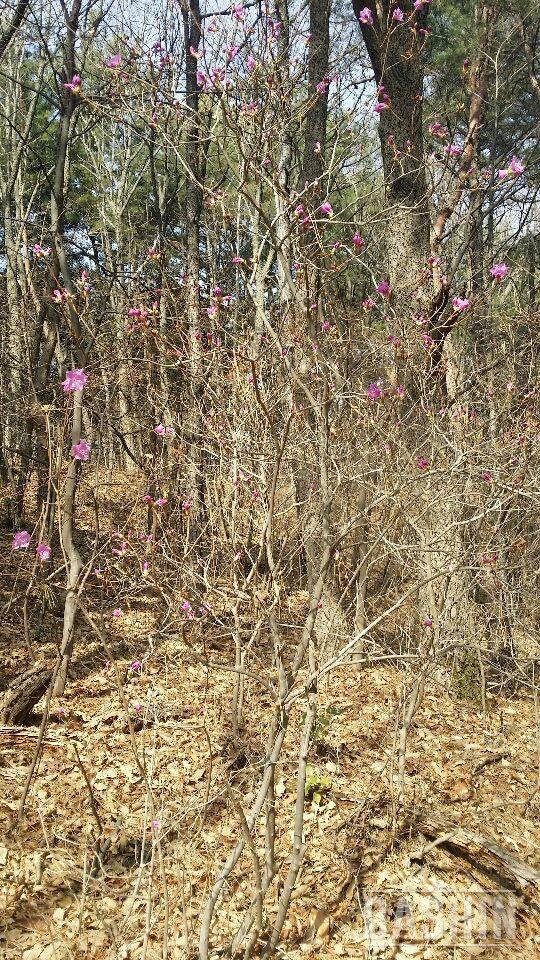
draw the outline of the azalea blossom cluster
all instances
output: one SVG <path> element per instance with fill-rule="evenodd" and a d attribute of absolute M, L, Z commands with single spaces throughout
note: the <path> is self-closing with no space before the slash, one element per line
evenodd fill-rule
<path fill-rule="evenodd" d="M 490 269 L 490 274 L 495 280 L 500 281 L 506 278 L 508 274 L 509 270 L 508 266 L 504 263 L 500 263 L 498 264 L 494 264 Z"/>
<path fill-rule="evenodd" d="M 379 114 L 388 109 L 390 109 L 392 103 L 391 99 L 383 85 L 380 85 L 377 92 L 378 99 L 373 108 L 373 113 Z"/>
<path fill-rule="evenodd" d="M 27 531 L 23 530 L 16 533 L 13 538 L 12 545 L 12 550 L 26 550 L 30 544 L 31 540 L 31 535 Z M 36 554 L 41 562 L 45 562 L 51 559 L 52 551 L 50 545 L 44 542 L 39 542 L 36 548 Z"/>
<path fill-rule="evenodd" d="M 90 458 L 91 448 L 91 444 L 84 439 L 82 439 L 71 446 L 71 455 L 75 461 L 87 462 Z"/>
<path fill-rule="evenodd" d="M 206 310 L 208 317 L 212 320 L 217 318 L 220 307 L 227 307 L 233 302 L 233 296 L 230 294 L 224 294 L 222 289 L 218 284 L 212 289 L 210 297 L 211 303 Z"/>
<path fill-rule="evenodd" d="M 69 90 L 72 94 L 76 95 L 80 93 L 82 85 L 82 80 L 79 74 L 73 74 L 72 79 L 69 81 L 64 83 L 63 85 L 65 89 Z"/>
<path fill-rule="evenodd" d="M 159 497 L 155 499 L 149 494 L 145 494 L 143 497 L 144 502 L 150 505 L 157 507 L 161 507 L 166 506 L 168 502 L 168 498 L 164 497 Z"/>
<path fill-rule="evenodd" d="M 371 401 L 375 401 L 389 397 L 395 397 L 402 398 L 405 394 L 405 389 L 403 385 L 399 384 L 388 390 L 384 390 L 381 379 L 379 381 L 370 383 L 366 390 L 366 396 Z"/>
<path fill-rule="evenodd" d="M 55 304 L 60 305 L 67 302 L 72 296 L 66 288 L 56 288 L 52 291 L 51 298 Z"/>
<path fill-rule="evenodd" d="M 35 243 L 32 248 L 32 253 L 36 259 L 41 259 L 49 257 L 51 253 L 51 247 L 44 247 L 39 243 Z"/>
<path fill-rule="evenodd" d="M 210 612 L 210 608 L 205 603 L 196 610 L 192 606 L 190 602 L 186 599 L 182 603 L 180 608 L 182 612 L 187 620 L 193 620 L 196 616 L 200 617 L 204 617 Z"/>
<path fill-rule="evenodd" d="M 446 140 L 450 135 L 448 128 L 439 121 L 435 121 L 428 125 L 428 131 L 430 135 L 438 139 L 442 140 Z"/>
<path fill-rule="evenodd" d="M 507 179 L 508 177 L 512 178 L 516 178 L 524 173 L 525 167 L 523 163 L 514 155 L 512 158 L 508 167 L 503 169 L 498 169 L 498 177 L 500 181 Z"/>
<path fill-rule="evenodd" d="M 175 437 L 175 431 L 174 427 L 170 426 L 166 426 L 161 423 L 154 427 L 153 431 L 155 435 L 162 438 L 171 439 Z"/>
<path fill-rule="evenodd" d="M 85 388 L 88 382 L 88 377 L 83 368 L 77 368 L 67 372 L 65 380 L 62 382 L 62 386 L 65 393 L 81 391 Z"/>

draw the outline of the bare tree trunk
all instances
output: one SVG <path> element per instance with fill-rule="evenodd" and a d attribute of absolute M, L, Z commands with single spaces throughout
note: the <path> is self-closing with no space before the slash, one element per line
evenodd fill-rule
<path fill-rule="evenodd" d="M 29 4 L 30 0 L 19 0 L 10 23 L 6 27 L 0 35 L 0 61 L 4 56 L 5 52 L 15 36 L 25 17 Z"/>
<path fill-rule="evenodd" d="M 31 294 L 35 304 L 35 293 L 27 276 L 29 268 L 27 251 L 21 253 L 21 245 L 26 237 L 26 216 L 21 196 L 23 191 L 27 160 L 27 147 L 41 89 L 44 65 L 38 65 L 34 90 L 30 94 L 24 87 L 21 74 L 24 56 L 19 44 L 14 44 L 5 60 L 9 80 L 5 100 L 6 127 L 4 131 L 7 165 L 0 173 L 0 192 L 4 225 L 4 239 L 6 262 L 6 286 L 7 314 L 5 318 L 5 347 L 8 353 L 7 392 L 10 398 L 4 434 L 4 459 L 11 484 L 10 517 L 16 523 L 22 515 L 24 490 L 28 469 L 28 457 L 30 442 L 26 412 L 23 407 L 27 399 L 27 392 L 23 386 L 29 365 L 27 304 Z"/>
<path fill-rule="evenodd" d="M 384 105 L 379 115 L 379 134 L 383 164 L 387 211 L 385 235 L 388 254 L 388 267 L 396 311 L 410 312 L 410 294 L 417 287 L 429 253 L 429 221 L 428 198 L 423 142 L 422 111 L 424 70 L 422 56 L 422 40 L 419 32 L 392 26 L 391 11 L 393 5 L 387 0 L 377 1 L 352 0 L 356 18 L 365 5 L 372 12 L 373 24 L 360 23 L 378 88 L 378 102 Z M 414 14 L 418 28 L 425 26 L 427 11 Z"/>
<path fill-rule="evenodd" d="M 197 80 L 197 55 L 201 39 L 201 13 L 199 0 L 185 0 L 182 11 L 184 29 L 185 55 L 186 104 L 188 115 L 185 148 L 185 157 L 187 172 L 185 186 L 186 262 L 187 304 L 188 333 L 190 357 L 189 412 L 189 434 L 188 441 L 191 496 L 193 500 L 193 517 L 196 522 L 190 528 L 195 534 L 197 524 L 202 522 L 205 512 L 205 486 L 201 450 L 202 420 L 201 407 L 205 388 L 201 350 L 200 323 L 200 228 L 203 194 L 202 180 L 204 171 L 204 154 L 201 143 L 200 96 Z"/>
<path fill-rule="evenodd" d="M 66 196 L 66 186 L 65 181 L 68 146 L 72 129 L 72 120 L 76 107 L 75 95 L 67 89 L 62 98 L 62 116 L 57 145 L 55 173 L 51 198 L 51 232 L 56 253 L 56 257 L 65 288 L 69 294 L 68 307 L 70 333 L 73 349 L 80 363 L 84 366 L 84 354 L 80 321 L 73 301 L 76 291 L 71 275 L 63 239 L 63 226 Z M 54 687 L 54 694 L 60 696 L 64 693 L 73 645 L 77 608 L 77 591 L 82 561 L 74 542 L 75 520 L 75 500 L 80 467 L 78 461 L 72 457 L 68 470 L 61 515 L 61 540 L 68 564 L 62 641 L 60 653 L 61 660 Z M 75 47 L 82 0 L 75 0 L 71 10 L 66 16 L 66 40 L 64 68 L 67 77 L 71 78 L 75 72 Z M 83 391 L 76 391 L 73 395 L 74 400 L 71 439 L 72 444 L 76 444 L 81 440 L 83 409 Z"/>
<path fill-rule="evenodd" d="M 70 661 L 74 643 L 74 634 L 76 619 L 79 576 L 82 568 L 82 560 L 74 541 L 75 498 L 80 467 L 78 461 L 72 458 L 69 465 L 62 506 L 61 539 L 68 563 L 68 575 L 67 579 L 62 640 L 60 653 L 61 661 L 55 681 L 54 694 L 61 697 L 64 693 Z M 71 442 L 76 444 L 81 440 L 82 417 L 82 391 L 77 391 L 74 395 L 74 403 Z"/>

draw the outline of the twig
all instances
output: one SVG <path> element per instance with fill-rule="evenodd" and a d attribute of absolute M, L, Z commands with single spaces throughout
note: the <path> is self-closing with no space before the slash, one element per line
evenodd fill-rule
<path fill-rule="evenodd" d="M 98 812 L 93 793 L 92 786 L 84 766 L 81 760 L 75 743 L 72 743 L 71 746 L 75 754 L 77 764 L 84 778 L 88 791 L 91 809 L 99 832 L 98 841 L 103 832 L 103 826 Z"/>

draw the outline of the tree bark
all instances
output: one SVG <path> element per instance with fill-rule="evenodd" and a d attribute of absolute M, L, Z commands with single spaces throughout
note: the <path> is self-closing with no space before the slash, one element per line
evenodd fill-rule
<path fill-rule="evenodd" d="M 373 26 L 361 22 L 360 26 L 377 84 L 379 102 L 384 104 L 386 95 L 391 103 L 379 114 L 379 131 L 387 208 L 385 236 L 386 240 L 389 278 L 392 285 L 396 310 L 410 310 L 410 294 L 417 287 L 429 253 L 429 213 L 423 142 L 422 115 L 424 71 L 422 60 L 422 35 L 418 32 L 425 27 L 427 13 L 416 13 L 415 20 L 418 29 L 414 32 L 401 24 L 395 25 L 391 19 L 392 4 L 388 0 L 376 1 L 353 0 L 353 8 L 356 18 L 365 6 L 372 12 Z M 402 3 L 406 15 L 411 13 L 412 3 Z"/>

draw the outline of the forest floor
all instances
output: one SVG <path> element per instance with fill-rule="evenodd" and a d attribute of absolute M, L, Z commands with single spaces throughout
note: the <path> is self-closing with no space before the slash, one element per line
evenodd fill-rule
<path fill-rule="evenodd" d="M 193 656 L 194 640 L 178 634 L 155 638 L 159 596 L 126 608 L 121 618 L 107 620 L 108 655 L 96 634 L 83 625 L 78 635 L 72 674 L 64 697 L 53 701 L 42 752 L 20 823 L 16 812 L 37 739 L 44 702 L 38 703 L 28 726 L 0 733 L 0 956 L 6 960 L 63 960 L 81 958 L 152 960 L 196 956 L 201 911 L 216 873 L 241 831 L 237 799 L 246 811 L 255 795 L 272 705 L 261 684 L 246 680 L 244 710 L 248 725 L 235 740 L 231 736 L 232 673 L 206 667 Z M 540 892 L 536 883 L 519 884 L 501 860 L 486 866 L 483 847 L 452 843 L 447 821 L 504 848 L 511 856 L 540 870 L 540 735 L 534 701 L 524 692 L 489 697 L 487 713 L 433 682 L 428 684 L 408 740 L 406 771 L 407 813 L 396 810 L 392 771 L 402 691 L 411 678 L 394 666 L 360 669 L 350 666 L 337 669 L 321 683 L 319 717 L 324 718 L 310 757 L 310 791 L 305 820 L 305 855 L 278 953 L 285 957 L 359 958 L 537 957 L 540 953 Z M 276 775 L 277 857 L 281 882 L 289 865 L 296 786 L 296 769 L 303 705 L 297 703 Z M 211 939 L 217 951 L 228 944 L 253 894 L 252 862 L 247 854 L 234 871 L 215 915 Z M 21 602 L 15 602 L 0 628 L 3 690 L 29 664 L 29 655 L 23 640 Z M 5 565 L 2 602 L 18 596 L 14 560 Z M 212 661 L 230 662 L 232 649 L 208 637 L 203 640 Z M 421 825 L 424 816 L 440 819 L 439 844 Z M 501 889 L 506 913 L 498 931 L 493 894 Z M 255 834 L 255 845 L 264 857 L 264 825 Z M 52 657 L 53 643 L 40 645 L 40 655 Z M 141 775 L 141 763 L 146 769 L 152 800 Z M 270 920 L 279 889 L 268 905 Z M 94 860 L 98 834 L 101 863 Z M 164 926 L 168 929 L 167 955 L 164 951 Z"/>

